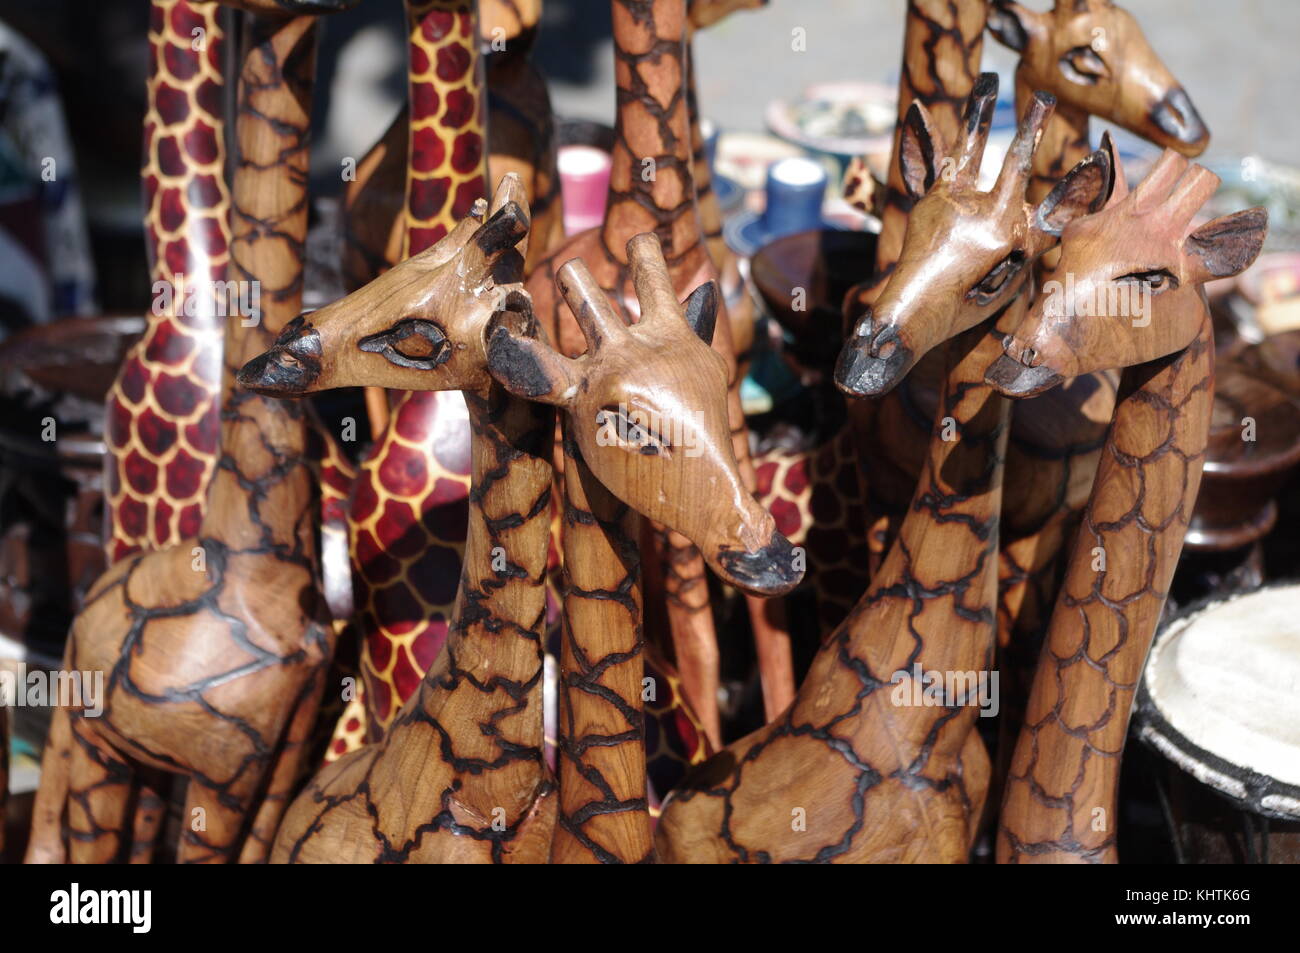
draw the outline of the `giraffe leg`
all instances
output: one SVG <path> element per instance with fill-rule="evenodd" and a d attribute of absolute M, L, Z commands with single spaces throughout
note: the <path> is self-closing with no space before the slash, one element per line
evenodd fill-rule
<path fill-rule="evenodd" d="M 653 534 L 663 570 L 663 585 L 672 640 L 684 692 L 714 748 L 721 748 L 721 734 L 718 692 L 720 681 L 719 649 L 710 604 L 704 559 L 697 547 L 681 534 L 665 530 Z"/>
<path fill-rule="evenodd" d="M 130 765 L 109 745 L 99 737 L 97 732 L 83 715 L 71 715 L 72 752 L 68 770 L 68 812 L 69 860 L 73 863 L 103 864 L 118 861 L 124 850 L 128 833 L 128 809 L 131 799 L 133 771 Z"/>
<path fill-rule="evenodd" d="M 770 600 L 746 593 L 746 602 L 751 622 L 764 701 L 765 718 L 770 723 L 787 708 L 795 697 L 795 683 L 791 641 L 785 618 L 783 601 L 779 598 Z"/>
<path fill-rule="evenodd" d="M 35 800 L 30 837 L 24 862 L 34 864 L 61 864 L 67 861 L 67 852 L 63 834 L 64 812 L 67 795 L 72 742 L 69 714 L 66 708 L 56 707 L 53 712 L 42 758 L 40 781 Z"/>
<path fill-rule="evenodd" d="M 166 817 L 166 800 L 162 793 L 166 791 L 166 776 L 159 775 L 141 783 L 137 787 L 133 814 L 131 848 L 129 862 L 133 864 L 149 864 L 153 862 L 154 854 L 162 825 Z"/>
<path fill-rule="evenodd" d="M 320 692 L 317 687 L 317 679 L 312 679 L 304 688 L 301 700 L 288 726 L 274 765 L 266 794 L 260 804 L 248 835 L 243 844 L 239 857 L 239 863 L 267 863 L 274 839 L 295 786 L 304 751 L 310 739 L 319 706 Z"/>
<path fill-rule="evenodd" d="M 242 777 L 235 782 L 222 788 L 215 788 L 195 778 L 189 780 L 182 822 L 182 830 L 177 849 L 177 863 L 191 864 L 206 863 L 229 863 L 236 859 L 236 851 L 245 822 L 251 812 L 255 793 L 260 777 L 250 781 Z"/>

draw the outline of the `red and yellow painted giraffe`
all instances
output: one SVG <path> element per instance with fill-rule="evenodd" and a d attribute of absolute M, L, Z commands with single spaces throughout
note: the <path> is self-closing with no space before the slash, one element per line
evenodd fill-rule
<path fill-rule="evenodd" d="M 224 281 L 229 260 L 229 192 L 225 178 L 222 52 L 225 40 L 218 5 L 177 0 L 153 0 L 149 25 L 150 64 L 142 175 L 146 208 L 146 243 L 155 303 L 144 334 L 128 353 L 107 398 L 106 519 L 108 558 L 114 562 L 136 551 L 163 548 L 196 533 L 203 515 L 205 492 L 215 464 L 219 434 L 218 407 L 222 337 L 226 301 L 213 294 L 213 283 Z"/>
<path fill-rule="evenodd" d="M 357 624 L 361 638 L 362 706 L 354 702 L 346 712 L 330 748 L 339 754 L 361 737 L 348 727 L 363 709 L 367 737 L 377 739 L 434 661 L 445 640 L 464 549 L 470 464 L 470 431 L 464 399 L 458 392 L 404 392 L 395 399 L 386 427 L 362 463 L 349 505 L 350 541 Z M 404 258 L 432 246 L 487 193 L 483 83 L 474 0 L 427 0 L 408 3 L 410 130 Z"/>

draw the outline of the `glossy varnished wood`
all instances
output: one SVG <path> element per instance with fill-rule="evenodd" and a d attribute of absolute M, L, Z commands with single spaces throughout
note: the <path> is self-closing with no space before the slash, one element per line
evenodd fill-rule
<path fill-rule="evenodd" d="M 1251 263 L 1263 241 L 1267 220 L 1261 208 L 1235 213 L 1194 229 L 1190 220 L 1218 186 L 1217 177 L 1168 149 L 1145 180 L 1130 194 L 1120 173 L 1106 209 L 1067 225 L 1062 237 L 1059 271 L 1075 276 L 1076 297 L 1041 295 L 1020 327 L 1005 340 L 1006 354 L 988 369 L 987 381 L 1011 397 L 1033 396 L 1072 376 L 1125 367 L 1118 400 L 1080 531 L 1075 537 L 1015 751 L 1000 817 L 997 855 L 1001 861 L 1115 861 L 1119 770 L 1136 683 L 1168 591 L 1200 484 L 1213 398 L 1213 345 L 1201 283 L 1238 273 Z M 1117 305 L 1145 294 L 1141 313 Z M 1077 316 L 1085 301 L 1092 311 L 1083 321 Z"/>

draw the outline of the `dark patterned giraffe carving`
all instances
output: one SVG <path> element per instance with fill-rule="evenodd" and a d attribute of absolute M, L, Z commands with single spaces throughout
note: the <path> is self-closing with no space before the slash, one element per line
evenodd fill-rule
<path fill-rule="evenodd" d="M 1053 243 L 1062 221 L 1099 205 L 1106 191 L 1108 163 L 1101 154 L 1071 173 L 1069 183 L 1039 208 L 1024 203 L 1033 147 L 1052 105 L 1048 95 L 1036 101 L 1021 124 L 994 189 L 982 193 L 975 185 L 997 94 L 996 76 L 984 73 L 974 88 L 956 146 L 948 153 L 921 103 L 910 107 L 901 136 L 902 180 L 913 208 L 898 262 L 877 299 L 876 319 L 846 344 L 836 371 L 837 382 L 854 396 L 877 395 L 896 385 L 922 353 L 948 340 L 949 375 L 934 418 L 928 457 L 901 532 L 867 594 L 823 646 L 793 706 L 774 723 L 727 748 L 687 780 L 665 811 L 659 841 L 666 859 L 699 861 L 964 859 L 984 801 L 990 763 L 974 727 L 975 708 L 957 703 L 924 711 L 894 702 L 896 672 L 989 672 L 992 662 L 1001 477 L 1009 406 L 980 381 L 987 362 L 998 351 L 991 322 L 1018 297 L 1033 259 Z"/>
<path fill-rule="evenodd" d="M 561 659 L 559 751 L 560 801 L 553 862 L 639 862 L 653 859 L 646 790 L 642 697 L 643 653 L 637 512 L 687 537 L 721 579 L 750 593 L 773 596 L 790 590 L 800 579 L 794 552 L 744 486 L 732 448 L 726 398 L 728 370 L 725 360 L 708 345 L 716 326 L 720 294 L 712 281 L 696 288 L 682 308 L 657 235 L 644 234 L 631 239 L 625 252 L 642 320 L 628 327 L 592 273 L 578 260 L 570 260 L 557 272 L 561 291 L 581 329 L 586 353 L 571 359 L 525 331 L 499 326 L 489 342 L 489 363 L 495 377 L 516 394 L 563 407 L 565 424 L 564 590 L 566 623 Z"/>
<path fill-rule="evenodd" d="M 496 192 L 491 218 L 482 222 L 487 203 L 480 203 L 439 243 L 401 263 L 367 286 L 293 324 L 268 352 L 245 366 L 240 380 L 259 391 L 294 396 L 342 386 L 460 389 L 466 394 L 473 434 L 467 545 L 446 645 L 380 741 L 343 756 L 320 772 L 290 808 L 276 842 L 273 860 L 291 862 L 541 862 L 548 857 L 555 814 L 554 782 L 543 759 L 542 670 L 554 424 L 552 409 L 513 397 L 490 380 L 485 349 L 491 321 L 532 320 L 520 282 L 529 223 L 521 180 L 509 174 Z"/>
<path fill-rule="evenodd" d="M 988 779 L 988 757 L 973 727 L 976 709 L 891 705 L 891 676 L 920 664 L 925 670 L 987 671 L 991 663 L 998 507 L 1006 415 L 978 382 L 990 354 L 981 329 L 951 341 L 949 385 L 938 408 L 929 459 L 902 531 L 865 596 L 819 652 L 792 705 L 773 722 L 724 749 L 688 776 L 667 802 L 655 837 L 660 859 L 671 862 L 964 860 Z M 948 415 L 956 419 L 961 439 L 945 441 L 939 435 Z"/>
<path fill-rule="evenodd" d="M 1116 406 L 1081 528 L 1075 537 L 1012 762 L 1000 816 L 997 858 L 1002 861 L 1115 862 L 1119 770 L 1135 688 L 1166 597 L 1198 491 L 1213 401 L 1213 338 L 1202 283 L 1239 273 L 1253 261 L 1264 239 L 1267 218 L 1262 208 L 1234 213 L 1193 229 L 1190 221 L 1219 184 L 1216 176 L 1168 149 L 1144 181 L 1129 194 L 1121 173 L 1105 210 L 1074 222 L 1063 231 L 1058 272 L 1074 276 L 1074 290 L 1041 294 L 986 375 L 989 382 L 1010 397 L 1030 397 L 1075 376 L 1124 367 Z"/>
<path fill-rule="evenodd" d="M 238 319 L 226 322 L 221 450 L 198 535 L 169 548 L 120 561 L 96 583 L 73 627 L 64 663 L 69 669 L 105 671 L 106 707 L 98 719 L 71 710 L 71 753 L 66 775 L 43 779 L 37 817 L 65 815 L 69 858 L 76 862 L 121 859 L 131 845 L 131 778 L 138 768 L 180 774 L 188 780 L 184 830 L 177 854 L 184 862 L 264 859 L 315 713 L 332 644 L 316 582 L 314 480 L 305 450 L 305 422 L 300 408 L 233 389 L 233 374 L 245 357 L 260 350 L 299 309 L 306 221 L 307 130 L 314 51 L 313 19 L 246 18 L 237 126 L 239 149 L 233 191 L 232 276 L 260 283 L 261 321 L 251 328 Z M 59 851 L 34 845 L 33 859 L 59 859 Z"/>
<path fill-rule="evenodd" d="M 544 327 L 565 355 L 580 355 L 585 345 L 579 326 L 563 309 L 553 283 L 560 264 L 573 257 L 581 257 L 626 320 L 633 321 L 638 313 L 625 248 L 633 236 L 652 230 L 661 240 L 679 298 L 716 276 L 696 209 L 685 54 L 687 26 L 685 0 L 612 0 L 618 115 L 609 194 L 603 226 L 573 236 L 539 264 L 527 284 Z M 664 562 L 669 620 L 687 695 L 711 737 L 718 733 L 716 637 L 704 587 L 703 558 L 684 539 L 668 534 L 659 554 Z M 735 453 L 748 486 L 753 480 L 726 308 L 713 344 L 727 362 L 731 381 L 728 404 Z M 760 646 L 765 685 L 779 696 L 793 687 L 788 643 L 774 647 Z M 761 606 L 751 602 L 751 616 L 761 616 Z"/>
<path fill-rule="evenodd" d="M 874 483 L 884 481 L 894 512 L 901 512 L 916 484 L 925 445 L 924 435 L 943 372 L 939 354 L 928 361 L 930 399 L 925 406 L 905 404 L 894 395 L 883 401 L 854 402 L 849 409 L 851 425 L 811 452 L 794 453 L 776 448 L 755 460 L 765 503 L 795 535 L 807 541 L 809 581 L 817 595 L 818 614 L 827 634 L 841 621 L 866 587 L 871 565 L 879 562 L 890 536 Z M 869 203 L 883 221 L 872 279 L 850 290 L 844 302 L 845 327 L 849 329 L 882 286 L 899 254 L 911 201 L 898 171 L 901 130 L 912 101 L 923 103 L 945 142 L 956 142 L 960 129 L 960 115 L 980 68 L 987 0 L 908 0 L 899 86 L 898 119 L 886 186 L 878 186 L 859 163 L 849 182 L 855 194 L 879 190 Z M 893 442 L 866 451 L 880 407 L 908 409 L 908 445 L 913 448 L 906 475 L 898 478 L 889 459 L 897 450 Z M 862 558 L 862 547 L 868 546 L 870 557 Z"/>
<path fill-rule="evenodd" d="M 454 391 L 407 391 L 396 396 L 386 426 L 363 461 L 352 495 L 349 515 L 358 625 L 363 641 L 361 666 L 369 740 L 377 740 L 405 700 L 415 692 L 446 638 L 465 539 L 470 463 L 470 427 L 464 397 Z M 407 4 L 410 33 L 410 127 L 405 238 L 407 254 L 416 254 L 435 244 L 486 194 L 482 68 L 474 0 L 413 0 Z"/>
<path fill-rule="evenodd" d="M 990 33 L 1021 56 L 1016 75 L 1016 97 L 1018 103 L 1033 90 L 1046 90 L 1057 96 L 1058 108 L 1044 132 L 1044 141 L 1036 155 L 1031 198 L 1039 201 L 1066 172 L 1090 151 L 1089 122 L 1091 115 L 1110 121 L 1154 143 L 1193 157 L 1205 150 L 1210 134 L 1187 94 L 1150 45 L 1133 16 L 1108 0 L 1057 0 L 1050 12 L 1036 12 L 1009 0 L 992 0 L 988 21 Z"/>

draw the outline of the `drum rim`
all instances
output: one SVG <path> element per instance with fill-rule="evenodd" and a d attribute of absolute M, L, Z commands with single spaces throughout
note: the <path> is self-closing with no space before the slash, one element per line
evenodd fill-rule
<path fill-rule="evenodd" d="M 1264 799 L 1272 797 L 1288 798 L 1300 805 L 1300 787 L 1254 771 L 1243 765 L 1232 762 L 1190 740 L 1169 722 L 1155 704 L 1148 687 L 1150 669 L 1149 661 L 1158 643 L 1175 627 L 1210 608 L 1220 606 L 1273 589 L 1300 588 L 1300 577 L 1273 581 L 1254 589 L 1222 596 L 1209 596 L 1183 607 L 1161 625 L 1152 642 L 1139 682 L 1134 711 L 1135 733 L 1139 741 L 1195 780 L 1230 802 L 1246 807 L 1253 813 L 1276 820 L 1295 821 L 1300 818 L 1300 807 L 1292 813 L 1264 806 Z M 1215 775 L 1238 781 L 1245 790 L 1245 795 L 1227 789 L 1213 779 Z M 1202 778 L 1193 773 L 1183 760 L 1203 765 L 1215 774 Z M 1173 758 L 1170 749 L 1180 757 Z"/>

